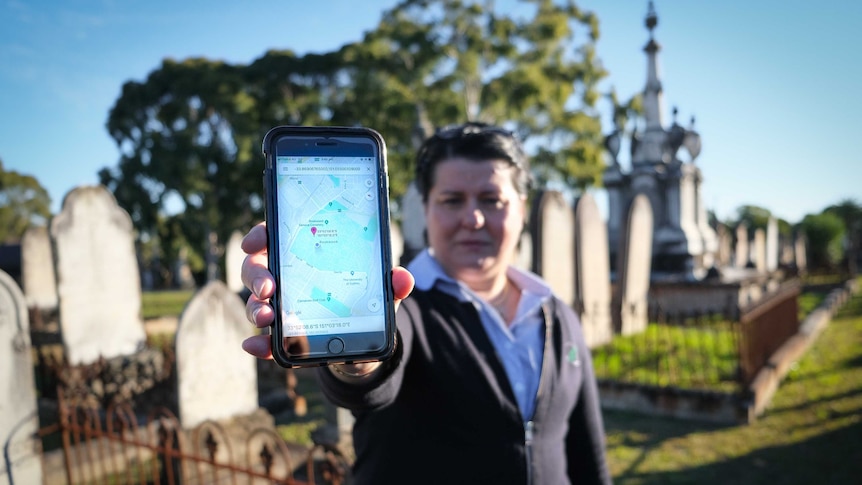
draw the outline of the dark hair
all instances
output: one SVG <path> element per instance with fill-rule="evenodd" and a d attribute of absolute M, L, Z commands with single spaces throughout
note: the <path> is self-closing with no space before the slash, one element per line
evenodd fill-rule
<path fill-rule="evenodd" d="M 428 195 L 434 182 L 434 169 L 439 162 L 455 157 L 462 157 L 471 161 L 505 160 L 514 168 L 513 182 L 516 189 L 521 195 L 527 195 L 530 189 L 531 177 L 529 162 L 521 143 L 513 133 L 500 127 L 476 122 L 469 122 L 464 124 L 441 128 L 424 142 L 418 151 L 416 160 L 415 181 L 417 188 L 422 195 L 423 202 L 427 202 Z"/>

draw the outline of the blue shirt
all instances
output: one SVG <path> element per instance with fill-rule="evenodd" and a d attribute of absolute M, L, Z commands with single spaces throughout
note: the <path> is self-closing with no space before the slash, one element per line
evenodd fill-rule
<path fill-rule="evenodd" d="M 514 320 L 509 326 L 493 307 L 475 294 L 468 286 L 447 276 L 428 248 L 416 256 L 408 265 L 408 269 L 414 276 L 416 288 L 425 291 L 435 288 L 459 299 L 459 301 L 472 303 L 480 316 L 480 320 L 504 367 L 524 420 L 528 421 L 532 418 L 535 408 L 535 401 L 539 386 L 542 364 L 544 344 L 543 319 L 541 308 L 543 301 L 550 299 L 552 295 L 550 287 L 536 275 L 510 266 L 507 270 L 507 277 L 522 293 Z"/>

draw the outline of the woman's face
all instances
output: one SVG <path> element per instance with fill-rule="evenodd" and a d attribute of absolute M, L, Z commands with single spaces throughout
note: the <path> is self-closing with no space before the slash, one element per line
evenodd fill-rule
<path fill-rule="evenodd" d="M 435 256 L 447 274 L 472 286 L 504 276 L 506 269 L 513 259 L 525 219 L 526 200 L 518 193 L 513 183 L 514 169 L 503 160 L 474 161 L 456 157 L 438 163 L 434 170 L 433 185 L 429 191 L 425 208 L 428 239 Z"/>

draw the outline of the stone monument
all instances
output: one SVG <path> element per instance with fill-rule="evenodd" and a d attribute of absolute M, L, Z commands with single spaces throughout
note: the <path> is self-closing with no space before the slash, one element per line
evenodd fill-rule
<path fill-rule="evenodd" d="M 718 241 L 714 230 L 709 226 L 701 192 L 703 176 L 695 161 L 701 150 L 700 136 L 692 127 L 684 128 L 675 121 L 666 129 L 663 120 L 663 91 L 659 73 L 658 55 L 660 47 L 653 37 L 653 30 L 659 21 L 650 1 L 646 22 L 651 37 L 644 48 L 647 55 L 647 79 L 643 97 L 645 127 L 641 133 L 635 132 L 631 140 L 631 169 L 625 172 L 618 159 L 623 127 L 619 125 L 605 140 L 613 161 L 604 173 L 603 180 L 608 193 L 608 232 L 612 265 L 617 260 L 616 252 L 620 246 L 621 227 L 626 218 L 625 212 L 637 194 L 643 194 L 648 198 L 654 214 L 654 225 L 652 247 L 652 280 L 695 281 L 703 278 L 711 267 L 718 249 Z M 689 155 L 689 161 L 683 161 L 678 156 L 681 148 L 685 148 Z"/>

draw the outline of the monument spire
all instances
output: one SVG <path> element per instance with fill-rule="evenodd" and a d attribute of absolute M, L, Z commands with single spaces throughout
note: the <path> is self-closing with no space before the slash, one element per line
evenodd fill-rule
<path fill-rule="evenodd" d="M 654 29 L 658 23 L 658 18 L 652 1 L 649 1 L 645 24 L 649 32 L 649 40 L 643 49 L 647 56 L 647 79 L 643 94 L 643 102 L 645 126 L 641 142 L 633 155 L 632 164 L 670 162 L 664 158 L 663 148 L 667 134 L 663 127 L 662 116 L 663 106 L 662 93 L 663 89 L 659 77 L 658 54 L 661 48 L 654 38 Z"/>
<path fill-rule="evenodd" d="M 654 8 L 654 4 L 651 0 L 648 5 L 648 12 L 644 23 L 649 31 L 650 38 L 644 49 L 647 54 L 647 81 L 644 93 L 644 104 L 646 124 L 646 129 L 662 129 L 662 85 L 659 78 L 658 53 L 661 48 L 654 38 L 654 29 L 658 22 L 658 18 Z"/>

